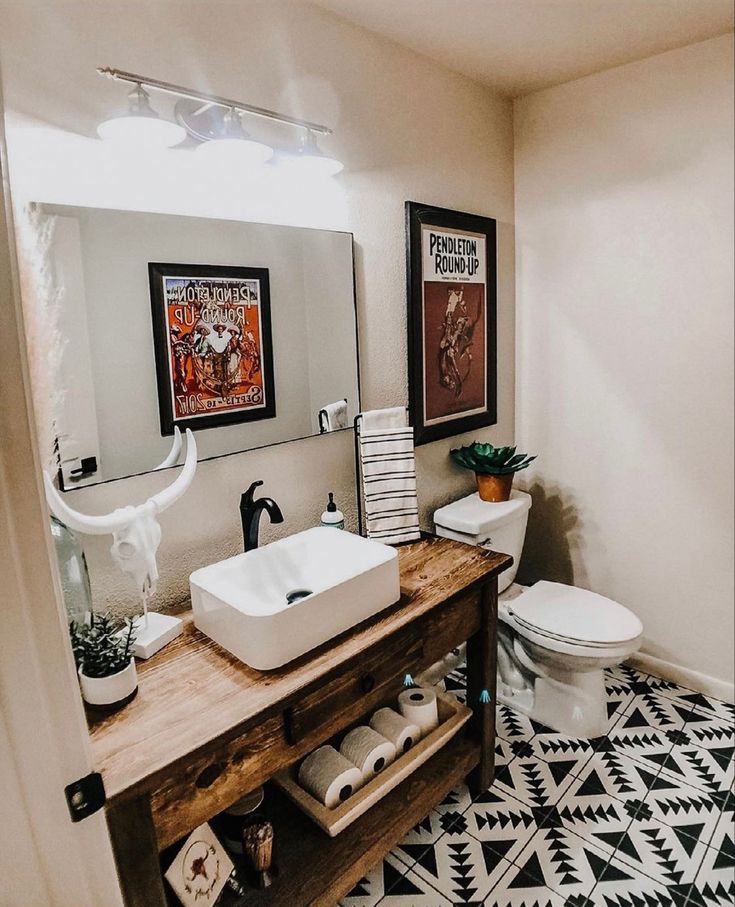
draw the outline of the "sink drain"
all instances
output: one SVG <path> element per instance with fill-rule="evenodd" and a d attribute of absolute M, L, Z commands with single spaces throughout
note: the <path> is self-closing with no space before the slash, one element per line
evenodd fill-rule
<path fill-rule="evenodd" d="M 312 594 L 312 591 L 307 589 L 295 589 L 286 594 L 286 600 L 288 604 L 292 604 Z"/>

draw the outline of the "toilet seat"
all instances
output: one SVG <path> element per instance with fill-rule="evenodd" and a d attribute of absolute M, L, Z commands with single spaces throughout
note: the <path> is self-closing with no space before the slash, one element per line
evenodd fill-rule
<path fill-rule="evenodd" d="M 512 601 L 504 604 L 503 615 L 517 630 L 520 635 L 553 651 L 583 656 L 614 655 L 618 650 L 628 652 L 631 643 L 639 638 L 643 631 L 642 623 L 631 611 L 614 601 L 592 592 L 563 584 L 541 581 Z"/>

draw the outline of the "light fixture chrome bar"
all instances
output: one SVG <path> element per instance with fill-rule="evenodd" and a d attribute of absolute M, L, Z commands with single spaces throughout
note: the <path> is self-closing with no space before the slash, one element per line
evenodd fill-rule
<path fill-rule="evenodd" d="M 239 111 L 256 116 L 290 125 L 307 129 L 312 132 L 325 135 L 332 134 L 332 130 L 326 126 L 286 115 L 269 109 L 248 104 L 216 95 L 194 91 L 185 87 L 108 67 L 100 67 L 96 70 L 100 75 L 115 80 L 143 86 L 147 88 L 171 94 L 180 97 Z"/>

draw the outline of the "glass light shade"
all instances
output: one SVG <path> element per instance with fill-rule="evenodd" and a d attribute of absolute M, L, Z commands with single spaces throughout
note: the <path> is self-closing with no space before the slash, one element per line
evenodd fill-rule
<path fill-rule="evenodd" d="M 318 146 L 316 136 L 312 130 L 309 129 L 302 135 L 297 153 L 283 157 L 283 164 L 288 168 L 296 172 L 313 177 L 333 176 L 342 171 L 344 166 L 340 161 L 325 154 Z"/>
<path fill-rule="evenodd" d="M 145 116 L 131 114 L 112 118 L 100 124 L 97 130 L 98 134 L 103 140 L 113 142 L 133 148 L 148 149 L 171 147 L 183 141 L 187 134 L 185 129 L 178 124 L 149 115 Z"/>
<path fill-rule="evenodd" d="M 294 171 L 315 177 L 336 175 L 344 169 L 344 165 L 338 160 L 322 154 L 310 154 L 303 152 L 284 158 L 283 165 Z"/>
<path fill-rule="evenodd" d="M 197 147 L 197 154 L 203 158 L 223 165 L 253 167 L 261 165 L 270 160 L 274 153 L 271 147 L 263 143 L 246 138 L 226 137 L 207 140 Z"/>

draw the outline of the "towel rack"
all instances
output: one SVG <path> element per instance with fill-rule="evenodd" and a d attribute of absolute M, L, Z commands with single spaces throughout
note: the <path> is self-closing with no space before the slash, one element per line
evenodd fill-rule
<path fill-rule="evenodd" d="M 318 421 L 319 433 L 320 435 L 328 433 L 327 420 L 327 415 L 326 410 L 323 408 L 318 411 Z M 348 402 L 348 398 L 342 398 L 346 405 Z M 345 425 L 345 429 L 348 427 Z"/>
<path fill-rule="evenodd" d="M 354 438 L 355 473 L 356 491 L 357 515 L 357 526 L 359 535 L 364 535 L 363 528 L 362 484 L 360 449 L 359 441 L 360 437 L 360 428 L 362 421 L 363 413 L 358 413 L 353 420 Z M 404 408 L 406 412 L 408 421 L 409 410 L 407 406 Z"/>

